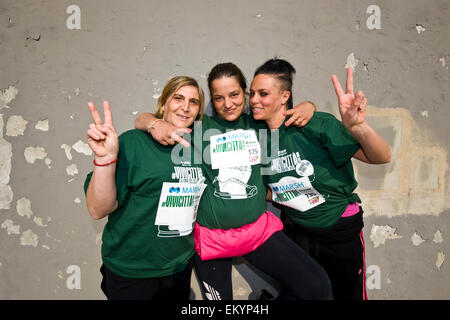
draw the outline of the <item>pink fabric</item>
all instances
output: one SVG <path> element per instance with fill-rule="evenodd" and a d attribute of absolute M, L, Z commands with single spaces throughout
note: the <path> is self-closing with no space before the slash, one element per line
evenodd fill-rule
<path fill-rule="evenodd" d="M 363 278 L 363 300 L 368 300 L 367 294 L 366 281 L 366 271 L 365 252 L 365 243 L 363 233 L 363 232 L 361 229 L 360 235 L 360 239 L 362 244 L 363 250 L 363 273 L 364 271 Z"/>
<path fill-rule="evenodd" d="M 220 230 L 222 229 L 209 229 L 196 223 L 194 228 L 195 248 L 202 261 L 214 259 L 233 257 L 237 256 L 241 256 L 253 251 L 261 245 L 274 233 L 283 229 L 283 225 L 280 219 L 271 212 L 267 211 L 260 216 L 255 222 L 236 229 Z"/>
<path fill-rule="evenodd" d="M 359 211 L 359 204 L 357 203 L 352 203 L 354 204 L 349 204 L 344 212 L 341 217 L 349 217 L 354 215 L 358 213 Z"/>

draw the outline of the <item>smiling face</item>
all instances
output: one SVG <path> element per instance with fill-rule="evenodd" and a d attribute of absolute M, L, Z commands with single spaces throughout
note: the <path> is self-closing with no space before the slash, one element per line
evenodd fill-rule
<path fill-rule="evenodd" d="M 245 103 L 245 94 L 238 81 L 235 77 L 225 77 L 227 76 L 213 80 L 211 84 L 211 98 L 215 109 L 217 113 L 220 118 L 229 121 L 234 121 L 238 119 L 242 113 L 244 109 Z"/>
<path fill-rule="evenodd" d="M 280 82 L 274 75 L 260 74 L 255 76 L 251 84 L 250 93 L 250 105 L 252 109 L 254 120 L 265 120 L 271 127 L 270 122 L 283 122 L 284 118 L 283 114 L 286 110 L 286 103 L 289 99 L 290 93 L 289 91 L 281 90 Z"/>
<path fill-rule="evenodd" d="M 164 106 L 163 119 L 168 122 L 178 127 L 189 127 L 193 123 L 197 116 L 199 112 L 200 104 L 200 98 L 199 93 L 197 88 L 193 86 L 183 86 L 176 91 L 173 95 L 168 98 Z"/>

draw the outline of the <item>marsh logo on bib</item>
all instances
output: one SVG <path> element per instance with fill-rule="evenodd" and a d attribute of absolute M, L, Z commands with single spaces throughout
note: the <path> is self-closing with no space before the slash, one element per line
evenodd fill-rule
<path fill-rule="evenodd" d="M 308 177 L 297 178 L 295 177 L 288 176 L 283 178 L 277 183 L 268 184 L 272 191 L 272 199 L 273 201 L 289 207 L 302 212 L 306 211 L 326 201 L 321 194 L 314 189 Z"/>
<path fill-rule="evenodd" d="M 210 139 L 211 163 L 213 169 L 219 169 L 218 174 L 213 180 L 214 196 L 223 199 L 244 199 L 254 197 L 258 192 L 257 186 L 247 184 L 252 174 L 252 165 L 260 164 L 260 159 L 261 149 L 254 130 L 246 130 L 238 129 L 227 133 L 213 136 Z"/>
<path fill-rule="evenodd" d="M 174 167 L 174 171 L 172 177 L 180 182 L 164 182 L 161 189 L 161 193 L 154 225 L 158 225 L 158 237 L 176 237 L 189 235 L 192 232 L 200 199 L 203 192 L 206 187 L 205 180 L 201 168 L 191 167 Z"/>

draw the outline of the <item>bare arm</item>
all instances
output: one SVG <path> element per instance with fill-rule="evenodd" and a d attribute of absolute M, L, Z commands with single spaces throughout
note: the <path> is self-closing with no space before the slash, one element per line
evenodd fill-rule
<path fill-rule="evenodd" d="M 358 150 L 353 157 L 361 161 L 372 164 L 382 164 L 391 162 L 391 153 L 390 148 L 386 141 L 377 134 L 374 129 L 365 122 L 364 123 L 356 127 L 351 128 L 350 130 L 347 128 L 350 132 L 361 145 L 361 149 Z"/>
<path fill-rule="evenodd" d="M 95 154 L 95 163 L 97 164 L 94 169 L 86 194 L 87 207 L 90 214 L 94 219 L 99 219 L 103 218 L 115 210 L 118 204 L 116 196 L 115 174 L 116 170 L 116 162 L 114 162 L 117 158 L 119 147 L 118 137 L 112 122 L 112 115 L 109 103 L 105 101 L 103 105 L 104 109 L 105 119 L 104 124 L 93 102 L 88 104 L 92 116 L 94 121 L 89 127 L 87 131 L 87 138 L 88 144 Z"/>
<path fill-rule="evenodd" d="M 92 218 L 96 219 L 100 219 L 105 217 L 115 210 L 117 209 L 118 204 L 116 196 L 115 175 L 116 167 L 116 163 L 103 167 L 95 167 L 86 195 L 86 198 L 88 210 Z"/>

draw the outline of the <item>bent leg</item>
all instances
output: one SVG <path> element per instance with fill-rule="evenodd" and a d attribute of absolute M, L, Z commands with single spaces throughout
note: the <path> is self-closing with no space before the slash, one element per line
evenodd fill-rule
<path fill-rule="evenodd" d="M 202 293 L 203 299 L 210 300 L 232 300 L 233 298 L 231 273 L 232 269 L 232 258 L 210 260 L 202 261 L 197 253 L 194 255 L 194 269 L 199 282 L 199 286 Z"/>
<path fill-rule="evenodd" d="M 293 241 L 286 236 L 283 232 L 280 231 L 273 234 L 265 243 L 255 250 L 244 257 L 257 268 L 281 283 L 283 287 L 282 292 L 284 294 L 279 296 L 280 299 L 285 299 L 288 293 L 294 299 L 308 300 L 323 299 L 331 299 L 332 297 L 330 282 L 326 273 L 322 267 Z"/>

